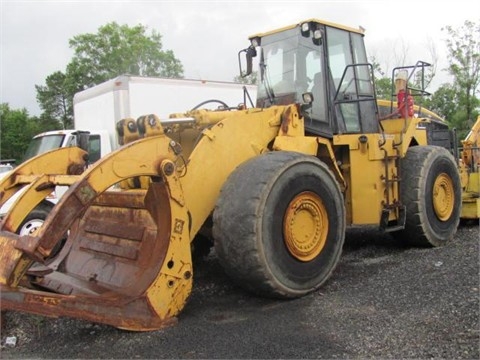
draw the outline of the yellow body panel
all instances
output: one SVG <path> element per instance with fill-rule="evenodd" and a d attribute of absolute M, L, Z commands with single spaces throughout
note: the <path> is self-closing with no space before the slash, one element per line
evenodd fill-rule
<path fill-rule="evenodd" d="M 398 186 L 387 186 L 385 182 L 386 170 L 388 173 L 388 178 L 393 179 L 397 177 L 397 169 L 393 158 L 386 160 L 385 159 L 396 155 L 393 146 L 394 136 L 390 136 L 382 137 L 378 134 L 369 134 L 363 135 L 364 142 L 360 142 L 360 135 L 357 134 L 353 135 L 338 135 L 334 137 L 333 141 L 336 146 L 344 145 L 348 147 L 348 163 L 343 164 L 344 175 L 347 179 L 348 186 L 347 195 L 345 198 L 348 222 L 353 225 L 379 224 L 381 213 L 383 206 L 387 199 L 398 200 Z"/>
<path fill-rule="evenodd" d="M 283 113 L 284 107 L 272 107 L 260 111 L 250 112 L 250 116 L 245 117 L 243 111 L 225 114 L 230 117 L 229 121 L 220 122 L 213 126 L 201 139 L 188 159 L 185 175 L 180 178 L 188 209 L 192 216 L 191 230 L 193 234 L 197 233 L 203 223 L 214 207 L 221 188 L 226 179 L 239 164 L 266 151 L 268 143 L 272 141 L 279 132 L 279 119 Z M 232 141 L 231 134 L 235 134 L 235 141 Z"/>
<path fill-rule="evenodd" d="M 463 219 L 479 219 L 480 217 L 480 198 L 476 197 L 478 198 L 463 198 L 462 201 L 462 205 L 461 216 L 459 216 Z"/>
<path fill-rule="evenodd" d="M 475 195 L 478 197 L 480 193 L 480 173 L 478 172 L 474 172 L 469 175 L 469 180 L 464 193 L 469 194 Z"/>
<path fill-rule="evenodd" d="M 480 116 L 479 116 L 464 140 L 462 140 L 462 146 L 460 162 L 460 171 L 463 191 L 462 198 L 462 209 L 461 218 L 466 219 L 480 219 Z"/>
<path fill-rule="evenodd" d="M 318 143 L 316 138 L 312 137 L 290 137 L 282 136 L 276 138 L 273 147 L 274 151 L 295 151 L 300 152 L 311 155 L 316 155 L 318 150 Z"/>
<path fill-rule="evenodd" d="M 480 172 L 476 171 L 468 174 L 468 179 L 462 195 L 462 205 L 461 218 L 466 219 L 480 219 Z"/>

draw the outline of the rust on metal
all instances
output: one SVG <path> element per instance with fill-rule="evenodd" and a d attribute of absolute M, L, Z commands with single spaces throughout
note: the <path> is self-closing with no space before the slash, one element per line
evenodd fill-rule
<path fill-rule="evenodd" d="M 87 204 L 93 200 L 96 196 L 97 194 L 96 192 L 89 183 L 85 183 L 78 187 L 77 188 L 75 194 L 82 204 Z"/>
<path fill-rule="evenodd" d="M 285 111 L 282 113 L 281 118 L 281 131 L 284 133 L 282 134 L 287 134 L 291 120 L 291 115 L 292 111 L 291 107 L 287 107 Z"/>
<path fill-rule="evenodd" d="M 108 324 L 125 329 L 141 331 L 157 329 L 176 323 L 175 317 L 183 307 L 191 291 L 192 271 L 188 217 L 185 207 L 172 198 L 170 192 L 183 199 L 181 187 L 175 172 L 175 157 L 170 148 L 170 140 L 164 135 L 128 144 L 121 152 L 113 153 L 99 160 L 99 165 L 89 169 L 75 180 L 36 233 L 31 236 L 19 236 L 0 230 L 1 269 L 0 278 L 1 308 L 22 311 L 49 316 L 68 316 Z M 115 190 L 111 186 L 138 175 L 157 177 L 156 182 L 148 183 L 148 190 Z M 42 176 L 31 179 L 38 184 L 47 184 L 56 175 Z M 57 256 L 46 262 L 52 251 L 65 238 L 65 243 Z M 159 159 L 157 152 L 161 153 L 163 157 Z M 157 169 L 165 171 L 161 175 Z M 44 185 L 37 188 L 49 188 Z"/>

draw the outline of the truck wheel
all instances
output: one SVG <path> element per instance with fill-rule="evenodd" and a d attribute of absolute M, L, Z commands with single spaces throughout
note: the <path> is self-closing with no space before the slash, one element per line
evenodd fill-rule
<path fill-rule="evenodd" d="M 42 226 L 45 220 L 53 207 L 49 202 L 43 201 L 32 210 L 22 223 L 16 233 L 22 236 L 27 235 L 32 235 L 38 228 Z"/>
<path fill-rule="evenodd" d="M 213 221 L 213 233 L 216 253 L 227 274 L 245 289 L 261 295 L 279 298 L 292 298 L 299 297 L 317 289 L 328 279 L 339 260 L 344 242 L 345 230 L 345 213 L 342 193 L 333 175 L 326 165 L 316 158 L 293 152 L 271 152 L 253 159 L 240 166 L 227 180 L 223 187 L 214 212 Z"/>
<path fill-rule="evenodd" d="M 406 220 L 405 229 L 393 235 L 406 239 L 415 246 L 441 246 L 453 239 L 459 223 L 461 207 L 461 191 L 459 174 L 454 158 L 445 148 L 433 146 L 417 146 L 409 149 L 404 159 L 401 160 L 401 175 L 400 192 L 402 201 L 406 206 Z"/>
<path fill-rule="evenodd" d="M 32 235 L 38 228 L 42 226 L 53 207 L 53 204 L 48 201 L 44 200 L 32 210 L 22 223 L 18 229 L 16 233 L 22 236 L 27 235 Z M 59 253 L 63 246 L 66 240 L 66 237 L 56 244 L 47 260 L 51 260 Z"/>

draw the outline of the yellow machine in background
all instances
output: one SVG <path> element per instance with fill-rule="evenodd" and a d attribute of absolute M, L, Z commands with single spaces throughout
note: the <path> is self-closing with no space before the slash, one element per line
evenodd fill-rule
<path fill-rule="evenodd" d="M 256 106 L 247 110 L 244 106 L 219 110 L 194 110 L 160 119 L 153 115 L 121 120 L 117 128 L 121 148 L 87 167 L 88 155 L 79 148 L 66 148 L 44 154 L 21 165 L 0 182 L 1 203 L 9 199 L 17 190 L 27 188 L 0 225 L 0 274 L 1 308 L 53 316 L 69 316 L 112 325 L 124 329 L 143 331 L 161 328 L 172 323 L 190 296 L 194 275 L 192 252 L 199 238 L 208 238 L 225 270 L 239 285 L 256 294 L 279 298 L 296 298 L 316 290 L 330 277 L 340 258 L 347 226 L 376 226 L 418 246 L 440 246 L 452 240 L 458 226 L 461 207 L 461 186 L 456 162 L 451 153 L 450 134 L 446 124 L 436 119 L 412 116 L 413 100 L 408 80 L 426 66 L 423 62 L 397 69 L 398 110 L 389 118 L 380 121 L 371 65 L 367 63 L 363 31 L 312 19 L 277 30 L 252 36 L 250 46 L 238 54 L 244 76 L 252 71 L 253 59 L 258 59 L 259 80 Z M 38 231 L 30 236 L 18 236 L 16 232 L 23 219 L 57 184 L 70 186 Z"/>
<path fill-rule="evenodd" d="M 477 120 L 466 137 L 462 142 L 460 165 L 460 171 L 462 182 L 462 187 L 463 191 L 462 198 L 462 204 L 461 219 L 480 219 L 480 115 Z"/>

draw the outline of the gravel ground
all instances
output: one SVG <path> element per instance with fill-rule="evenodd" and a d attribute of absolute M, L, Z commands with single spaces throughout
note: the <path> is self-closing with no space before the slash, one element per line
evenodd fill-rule
<path fill-rule="evenodd" d="M 479 226 L 475 224 L 461 224 L 453 242 L 443 248 L 425 249 L 409 247 L 389 236 L 372 231 L 349 230 L 342 259 L 333 276 L 319 291 L 297 300 L 277 301 L 252 296 L 235 287 L 224 274 L 213 254 L 195 266 L 194 290 L 176 326 L 159 331 L 140 333 L 122 331 L 111 327 L 68 318 L 54 319 L 7 311 L 3 317 L 1 340 L 1 359 L 80 358 L 84 359 L 169 358 L 261 358 L 265 359 L 296 358 L 350 359 L 355 358 L 402 359 L 480 359 Z M 16 345 L 5 344 L 15 338 Z"/>

